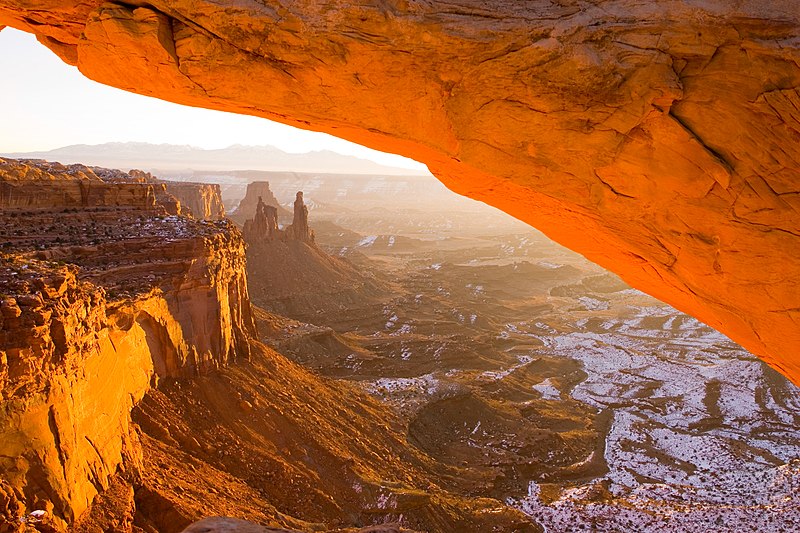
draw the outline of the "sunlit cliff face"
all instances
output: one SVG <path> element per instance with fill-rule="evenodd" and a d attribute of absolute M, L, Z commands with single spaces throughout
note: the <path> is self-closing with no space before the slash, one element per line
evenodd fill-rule
<path fill-rule="evenodd" d="M 93 0 L 77 5 L 52 1 L 0 0 L 0 23 L 36 33 L 40 41 L 92 79 L 124 89 L 180 103 L 255 115 L 327 133 L 422 161 L 451 189 L 498 207 L 544 231 L 554 239 L 621 275 L 626 281 L 718 328 L 798 383 L 800 364 L 795 353 L 800 343 L 800 265 L 797 260 L 798 241 L 800 116 L 800 15 L 793 1 L 698 2 L 685 0 L 664 4 L 611 0 L 584 8 L 547 2 L 525 3 L 464 1 L 458 5 L 407 1 L 346 3 L 265 2 L 222 6 L 208 1 L 155 2 L 136 8 Z"/>

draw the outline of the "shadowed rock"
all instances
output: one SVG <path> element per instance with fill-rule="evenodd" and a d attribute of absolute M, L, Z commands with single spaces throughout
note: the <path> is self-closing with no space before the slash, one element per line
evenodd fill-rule
<path fill-rule="evenodd" d="M 244 225 L 243 231 L 245 238 L 248 242 L 255 242 L 263 240 L 274 240 L 279 234 L 277 212 L 277 208 L 271 205 L 265 204 L 259 195 L 254 218 L 246 221 Z"/>

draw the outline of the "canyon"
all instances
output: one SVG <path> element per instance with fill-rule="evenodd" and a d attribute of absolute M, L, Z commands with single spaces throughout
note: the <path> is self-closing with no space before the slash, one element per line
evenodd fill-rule
<path fill-rule="evenodd" d="M 4 486 L 4 509 L 9 512 L 41 500 L 59 524 L 70 523 L 81 515 L 126 461 L 135 467 L 141 453 L 130 425 L 130 411 L 158 379 L 193 375 L 249 358 L 249 338 L 254 330 L 244 274 L 244 243 L 238 231 L 227 220 L 214 223 L 171 214 L 156 199 L 155 186 L 132 175 L 128 183 L 118 183 L 119 173 L 105 181 L 88 167 L 29 161 L 0 160 L 2 183 L 2 323 L 0 341 L 3 413 L 2 426 Z"/>
<path fill-rule="evenodd" d="M 506 2 L 333 1 L 316 4 L 272 1 L 226 5 L 208 1 L 150 2 L 145 6 L 91 0 L 70 6 L 59 1 L 2 0 L 0 23 L 32 33 L 59 57 L 101 83 L 179 103 L 253 115 L 334 135 L 421 161 L 452 190 L 493 205 L 542 230 L 546 235 L 620 275 L 625 281 L 722 331 L 797 383 L 800 379 L 797 349 L 800 344 L 798 237 L 798 88 L 800 84 L 799 12 L 793 0 L 756 1 L 686 0 L 654 4 L 629 0 Z"/>
<path fill-rule="evenodd" d="M 263 302 L 268 314 L 257 313 L 260 338 L 280 352 L 326 376 L 355 383 L 398 411 L 412 444 L 436 460 L 460 469 L 460 477 L 480 493 L 494 497 L 534 518 L 547 531 L 662 531 L 671 528 L 681 531 L 791 530 L 800 524 L 795 486 L 800 477 L 798 440 L 798 389 L 732 341 L 688 316 L 626 285 L 618 278 L 559 246 L 534 230 L 476 202 L 428 211 L 413 195 L 395 198 L 393 209 L 383 209 L 387 193 L 405 182 L 373 179 L 373 201 L 340 208 L 334 203 L 339 176 L 316 177 L 314 192 L 307 193 L 317 245 L 328 254 L 352 262 L 362 276 L 373 275 L 386 291 L 377 301 L 365 298 L 337 313 L 278 311 L 280 302 Z M 276 193 L 285 203 L 293 195 Z M 260 282 L 249 275 L 251 288 Z"/>
<path fill-rule="evenodd" d="M 332 314 L 353 314 L 356 308 L 366 308 L 388 293 L 387 287 L 374 276 L 361 271 L 352 263 L 322 250 L 315 243 L 314 231 L 309 228 L 308 207 L 304 204 L 302 192 L 296 192 L 291 214 L 278 204 L 268 182 L 258 181 L 248 183 L 245 195 L 231 216 L 235 220 L 243 221 L 243 235 L 247 245 L 247 270 L 251 299 L 258 306 L 279 314 L 314 323 Z M 283 227 L 279 229 L 279 219 L 284 221 Z"/>
<path fill-rule="evenodd" d="M 206 221 L 181 212 L 181 203 L 158 178 L 135 171 L 128 172 L 31 160 L 0 159 L 1 220 L 0 385 L 0 531 L 100 531 L 177 532 L 210 515 L 242 516 L 279 529 L 344 531 L 445 531 L 495 528 L 511 531 L 539 531 L 538 526 L 523 513 L 495 499 L 473 495 L 454 470 L 411 445 L 396 412 L 357 386 L 316 376 L 257 340 L 256 317 L 263 321 L 264 312 L 251 306 L 246 278 L 245 243 L 240 230 L 228 219 Z M 286 240 L 308 246 L 313 244 L 301 195 L 296 196 L 296 221 Z M 179 188 L 191 198 L 216 190 L 211 206 L 222 202 L 217 190 L 199 184 L 194 196 Z"/>
<path fill-rule="evenodd" d="M 184 147 L 130 145 L 155 155 L 144 171 L 0 155 L 0 533 L 254 531 L 359 533 L 481 531 L 793 531 L 800 528 L 800 308 L 800 182 L 800 10 L 793 0 L 675 0 L 653 3 L 619 0 L 280 2 L 45 0 L 0 0 L 0 25 L 24 30 L 87 77 L 121 89 L 186 105 L 247 114 L 333 135 L 421 161 L 439 181 L 363 162 L 361 169 L 386 175 L 341 175 L 342 157 L 318 152 L 301 173 L 282 167 L 299 158 L 274 150 L 240 146 L 200 152 Z M 73 146 L 60 153 L 89 153 L 92 147 Z M 123 149 L 119 161 L 137 160 Z"/>
<path fill-rule="evenodd" d="M 170 183 L 148 173 L 33 160 L 0 159 L 0 399 L 0 532 L 33 532 L 328 531 L 346 533 L 561 530 L 567 527 L 635 530 L 748 528 L 762 530 L 800 527 L 796 487 L 800 480 L 797 388 L 723 335 L 639 291 L 521 223 L 479 203 L 460 199 L 431 210 L 403 191 L 415 181 L 405 177 L 365 176 L 353 190 L 359 209 L 340 191 L 342 176 L 259 174 L 277 183 L 250 182 L 233 214 L 242 227 L 199 205 L 221 206 L 223 188 L 199 183 Z M 288 187 L 301 183 L 315 185 L 305 194 Z"/>

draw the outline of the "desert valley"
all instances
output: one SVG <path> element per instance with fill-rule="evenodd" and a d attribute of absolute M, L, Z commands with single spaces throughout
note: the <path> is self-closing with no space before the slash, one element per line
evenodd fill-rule
<path fill-rule="evenodd" d="M 3 212 L 3 515 L 7 530 L 177 532 L 208 516 L 225 516 L 298 531 L 623 531 L 792 530 L 800 525 L 799 398 L 798 388 L 720 333 L 623 283 L 620 279 L 493 208 L 457 197 L 427 177 L 243 171 L 199 171 L 165 181 L 149 173 L 20 159 L 1 160 Z M 420 204 L 413 192 L 425 189 L 429 205 Z"/>
<path fill-rule="evenodd" d="M 707 533 L 800 532 L 800 14 L 796 0 L 533 0 L 192 1 L 0 0 L 0 301 L 0 533 Z"/>

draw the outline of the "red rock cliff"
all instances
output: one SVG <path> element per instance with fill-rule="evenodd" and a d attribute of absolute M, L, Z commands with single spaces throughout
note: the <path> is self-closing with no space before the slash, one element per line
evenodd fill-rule
<path fill-rule="evenodd" d="M 152 185 L 141 183 L 126 183 L 112 184 L 103 180 L 90 168 L 80 164 L 66 165 L 50 162 L 17 160 L 0 158 L 0 207 L 7 209 L 34 209 L 108 207 L 123 207 L 141 209 L 155 209 L 156 193 Z"/>
<path fill-rule="evenodd" d="M 167 181 L 163 182 L 167 192 L 175 196 L 181 203 L 182 213 L 186 210 L 193 216 L 198 219 L 207 220 L 218 220 L 225 217 L 225 210 L 219 185 L 215 184 L 188 183 L 182 182 L 171 182 Z"/>
<path fill-rule="evenodd" d="M 91 0 L 77 4 L 50 0 L 0 0 L 0 23 L 36 33 L 40 41 L 92 79 L 132 91 L 181 103 L 261 116 L 334 135 L 421 160 L 454 191 L 488 202 L 539 228 L 558 241 L 621 275 L 625 280 L 720 329 L 800 384 L 800 299 L 798 154 L 800 150 L 800 13 L 794 0 L 677 0 L 669 2 L 601 1 L 592 2 L 418 1 L 214 3 L 207 0 L 168 2 L 157 0 L 142 8 Z"/>
<path fill-rule="evenodd" d="M 136 467 L 141 450 L 130 424 L 130 411 L 159 378 L 189 376 L 250 356 L 248 338 L 254 331 L 245 276 L 244 243 L 237 228 L 227 221 L 212 223 L 159 213 L 157 206 L 118 205 L 77 209 L 52 204 L 35 209 L 4 206 L 0 213 L 0 293 L 0 478 L 0 520 L 18 512 L 45 509 L 55 518 L 59 530 L 80 516 L 121 467 Z M 7 166 L 36 173 L 35 185 L 49 175 L 50 187 L 59 190 L 58 183 L 71 187 L 75 177 L 49 173 L 46 165 L 22 165 L 6 160 Z M 110 191 L 133 187 L 153 191 L 149 184 L 106 184 Z M 5 182 L 26 182 L 15 174 Z M 0 168 L 0 178 L 11 175 Z M 70 195 L 61 198 L 72 206 Z"/>

